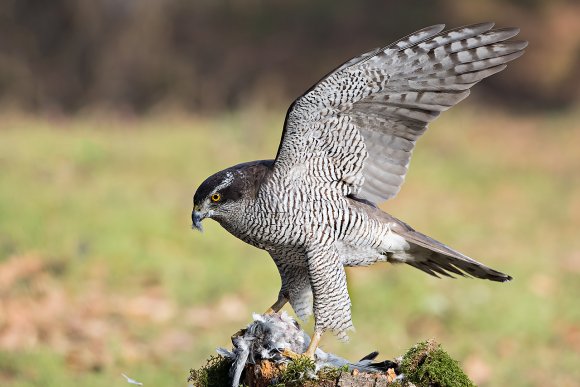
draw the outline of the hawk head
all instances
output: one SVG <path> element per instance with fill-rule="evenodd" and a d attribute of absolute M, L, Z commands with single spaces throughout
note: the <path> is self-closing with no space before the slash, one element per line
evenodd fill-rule
<path fill-rule="evenodd" d="M 247 203 L 255 198 L 258 190 L 264 178 L 269 172 L 273 163 L 273 160 L 262 160 L 237 165 L 216 173 L 205 180 L 198 188 L 193 197 L 192 227 L 202 231 L 201 221 L 206 218 L 211 218 L 221 223 L 230 222 L 234 219 L 238 219 L 244 208 L 241 203 Z"/>

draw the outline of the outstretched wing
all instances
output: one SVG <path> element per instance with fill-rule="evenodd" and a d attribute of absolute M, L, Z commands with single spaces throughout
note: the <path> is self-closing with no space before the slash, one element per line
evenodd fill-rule
<path fill-rule="evenodd" d="M 301 182 L 345 195 L 352 195 L 377 204 L 395 196 L 403 183 L 416 140 L 425 132 L 428 124 L 442 112 L 467 97 L 471 87 L 481 80 L 504 69 L 508 62 L 520 56 L 527 45 L 525 41 L 507 41 L 520 31 L 514 28 L 492 30 L 493 23 L 483 23 L 442 32 L 443 25 L 428 27 L 410 35 L 382 49 L 376 49 L 348 61 L 326 76 L 293 103 L 287 114 L 283 133 L 274 166 L 274 172 L 283 179 Z"/>

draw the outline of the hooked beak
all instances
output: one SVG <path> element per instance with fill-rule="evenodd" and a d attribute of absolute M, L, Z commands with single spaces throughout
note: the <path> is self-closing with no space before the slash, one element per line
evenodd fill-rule
<path fill-rule="evenodd" d="M 196 229 L 202 232 L 203 230 L 201 222 L 206 216 L 194 208 L 194 209 L 191 216 L 192 220 L 192 229 Z"/>

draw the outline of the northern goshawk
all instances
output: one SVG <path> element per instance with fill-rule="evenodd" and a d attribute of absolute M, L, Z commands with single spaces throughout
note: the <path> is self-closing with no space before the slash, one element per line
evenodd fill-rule
<path fill-rule="evenodd" d="M 444 25 L 437 25 L 422 29 L 385 47 L 372 50 L 348 61 L 329 73 L 294 102 L 288 110 L 276 158 L 239 164 L 210 176 L 198 188 L 193 199 L 192 226 L 201 230 L 201 221 L 206 218 L 214 219 L 233 235 L 250 244 L 269 252 L 281 275 L 281 288 L 277 300 L 267 312 L 278 312 L 287 301 L 302 320 L 314 310 L 315 331 L 306 355 L 313 357 L 322 333 L 328 329 L 343 339 L 351 326 L 351 306 L 344 267 L 365 266 L 380 262 L 405 263 L 434 276 L 464 275 L 501 282 L 509 281 L 511 277 L 488 267 L 417 231 L 405 223 L 378 209 L 377 204 L 395 196 L 402 185 L 416 140 L 425 132 L 428 124 L 445 111 L 468 96 L 471 87 L 483 79 L 504 69 L 507 63 L 522 55 L 527 42 L 509 40 L 520 31 L 515 28 L 492 29 L 494 23 L 482 23 L 442 32 Z"/>

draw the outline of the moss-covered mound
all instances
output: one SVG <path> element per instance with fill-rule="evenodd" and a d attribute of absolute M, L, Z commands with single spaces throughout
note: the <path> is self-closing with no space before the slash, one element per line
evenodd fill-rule
<path fill-rule="evenodd" d="M 315 365 L 312 360 L 302 357 L 280 366 L 268 361 L 262 361 L 254 365 L 246 365 L 241 386 L 256 387 L 274 386 L 279 387 L 294 387 L 305 386 L 309 387 L 362 386 L 372 386 L 376 387 L 387 386 L 446 387 L 475 387 L 473 383 L 460 368 L 458 362 L 450 357 L 435 341 L 430 340 L 416 344 L 396 361 L 397 367 L 384 373 L 365 374 L 355 371 L 350 373 L 347 368 L 339 368 L 333 369 L 325 368 L 315 373 Z M 196 370 L 191 369 L 188 381 L 195 387 L 220 387 L 231 386 L 228 372 L 232 363 L 229 359 L 219 356 L 212 356 L 203 367 Z"/>
<path fill-rule="evenodd" d="M 413 383 L 417 386 L 452 387 L 475 387 L 473 383 L 462 370 L 457 361 L 453 359 L 433 340 L 429 340 L 417 344 L 406 352 L 399 366 L 399 371 L 404 374 L 404 381 Z"/>
<path fill-rule="evenodd" d="M 246 365 L 243 383 L 239 386 L 263 387 L 267 386 L 286 387 L 298 387 L 302 386 L 311 387 L 318 386 L 331 387 L 336 386 L 337 381 L 343 372 L 348 372 L 348 368 L 324 368 L 316 373 L 314 361 L 302 356 L 284 365 L 277 365 L 268 361 L 262 361 L 255 365 Z M 205 365 L 196 370 L 191 368 L 188 382 L 197 387 L 219 387 L 232 386 L 228 373 L 232 361 L 221 356 L 212 356 L 207 361 Z"/>
<path fill-rule="evenodd" d="M 229 374 L 229 370 L 232 364 L 231 360 L 221 356 L 211 356 L 206 362 L 206 364 L 198 369 L 190 369 L 190 374 L 188 381 L 195 387 L 218 387 L 231 386 L 231 383 Z"/>

